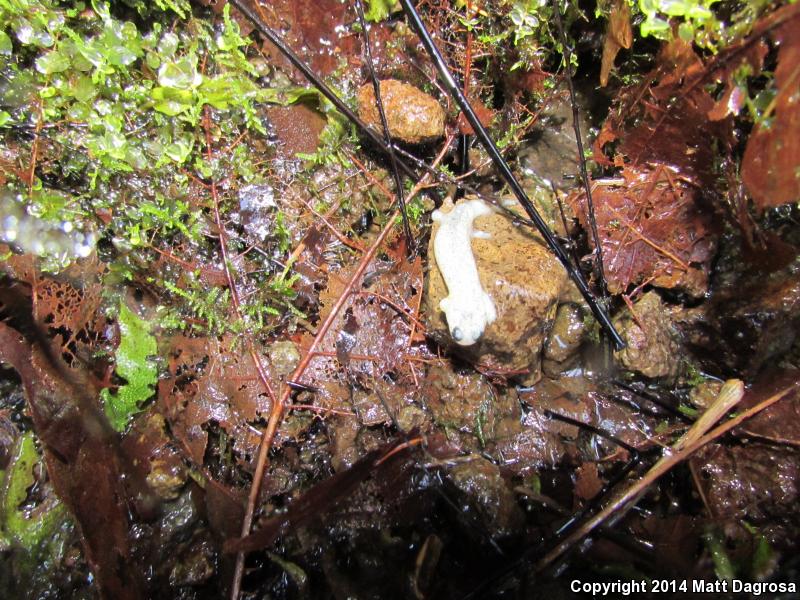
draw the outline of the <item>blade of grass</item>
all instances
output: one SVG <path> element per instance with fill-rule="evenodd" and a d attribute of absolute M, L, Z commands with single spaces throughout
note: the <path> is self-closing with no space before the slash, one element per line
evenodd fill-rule
<path fill-rule="evenodd" d="M 732 379 L 724 384 L 715 401 L 681 438 L 643 476 L 615 494 L 606 506 L 572 531 L 572 533 L 562 540 L 536 564 L 537 571 L 544 569 L 602 524 L 612 525 L 620 520 L 637 502 L 651 484 L 676 465 L 683 461 L 701 446 L 699 442 L 705 440 L 705 444 L 713 438 L 705 435 L 725 413 L 738 404 L 744 394 L 744 385 L 740 380 Z M 724 425 L 716 429 L 722 432 L 727 431 Z"/>

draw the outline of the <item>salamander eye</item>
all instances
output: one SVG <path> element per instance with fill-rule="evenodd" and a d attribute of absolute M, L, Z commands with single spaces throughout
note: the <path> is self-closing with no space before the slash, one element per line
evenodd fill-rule
<path fill-rule="evenodd" d="M 463 339 L 463 334 L 460 328 L 456 327 L 451 330 L 451 335 L 454 340 L 458 342 L 459 341 Z"/>

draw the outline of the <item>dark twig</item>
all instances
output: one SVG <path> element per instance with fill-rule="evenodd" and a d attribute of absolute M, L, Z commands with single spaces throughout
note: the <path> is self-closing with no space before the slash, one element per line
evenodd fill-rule
<path fill-rule="evenodd" d="M 459 169 L 459 174 L 464 175 L 468 173 L 470 169 L 470 162 L 469 151 L 471 140 L 471 136 L 463 132 L 458 139 Z M 472 58 L 472 30 L 467 28 L 464 66 L 463 85 L 463 92 L 465 96 L 468 96 Z M 470 0 L 467 0 L 465 8 L 466 12 L 466 19 L 469 20 L 472 16 L 472 6 Z M 454 200 L 457 200 L 464 196 L 464 188 L 457 188 L 455 194 Z"/>
<path fill-rule="evenodd" d="M 416 254 L 416 244 L 410 229 L 404 196 L 403 183 L 398 168 L 396 156 L 392 146 L 388 123 L 382 101 L 379 82 L 375 71 L 368 28 L 364 13 L 362 0 L 355 0 L 356 9 L 363 34 L 365 55 L 370 77 L 373 87 L 377 109 L 379 113 L 389 157 L 392 172 L 396 188 L 396 192 L 402 217 L 404 233 L 406 239 L 408 252 L 411 257 Z"/>
<path fill-rule="evenodd" d="M 470 166 L 469 154 L 470 138 L 469 134 L 460 134 L 458 140 L 459 168 L 459 174 L 463 175 L 469 172 Z M 458 187 L 455 192 L 454 201 L 463 197 L 465 192 L 464 187 Z"/>
<path fill-rule="evenodd" d="M 671 404 L 657 395 L 641 387 L 631 385 L 617 378 L 614 378 L 609 381 L 618 387 L 654 404 L 674 416 L 687 423 L 692 423 L 694 420 L 679 410 L 676 406 Z"/>
<path fill-rule="evenodd" d="M 552 419 L 567 423 L 588 431 L 613 443 L 627 451 L 630 458 L 622 467 L 615 476 L 607 481 L 598 495 L 598 499 L 623 480 L 639 462 L 641 457 L 639 451 L 634 447 L 623 440 L 611 434 L 600 428 L 559 413 L 548 410 L 544 410 L 545 415 Z M 556 535 L 565 535 L 572 530 L 587 513 L 592 510 L 592 504 L 588 504 L 584 509 L 573 515 L 557 529 Z"/>
<path fill-rule="evenodd" d="M 590 184 L 585 159 L 578 109 L 572 77 L 571 53 L 561 15 L 559 0 L 552 0 L 555 18 L 558 29 L 566 66 L 566 81 L 570 97 L 573 119 L 573 127 L 576 139 L 580 171 L 586 197 L 590 226 L 595 245 L 597 259 L 595 263 L 601 295 L 605 301 L 608 297 L 608 293 L 604 270 L 602 246 L 598 232 Z"/>
<path fill-rule="evenodd" d="M 562 200 L 556 187 L 553 181 L 549 181 L 553 196 L 556 200 L 564 230 L 564 234 L 565 244 L 572 254 L 574 260 L 578 263 L 579 259 L 576 252 L 576 246 L 570 235 L 570 231 L 565 214 Z"/>
<path fill-rule="evenodd" d="M 412 27 L 416 31 L 434 64 L 445 87 L 458 104 L 462 112 L 503 178 L 544 239 L 548 246 L 560 261 L 589 305 L 595 317 L 607 332 L 618 350 L 624 348 L 625 344 L 611 322 L 605 310 L 593 296 L 580 270 L 573 265 L 565 251 L 542 218 L 526 194 L 475 113 L 469 102 L 461 90 L 419 15 L 410 0 L 400 0 Z"/>

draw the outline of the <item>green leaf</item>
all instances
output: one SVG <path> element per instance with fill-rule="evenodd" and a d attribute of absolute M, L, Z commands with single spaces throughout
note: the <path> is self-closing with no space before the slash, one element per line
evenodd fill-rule
<path fill-rule="evenodd" d="M 177 61 L 163 64 L 160 68 L 158 74 L 158 81 L 160 85 L 165 87 L 183 90 L 189 90 L 198 87 L 202 81 L 202 77 L 197 70 L 197 60 L 195 56 L 190 57 L 185 57 Z"/>
<path fill-rule="evenodd" d="M 163 151 L 168 158 L 177 164 L 183 164 L 189 157 L 193 148 L 193 139 L 186 142 L 182 140 L 178 140 L 166 146 Z"/>
<path fill-rule="evenodd" d="M 222 75 L 212 78 L 205 78 L 200 87 L 201 99 L 203 103 L 207 103 L 220 110 L 226 110 L 230 104 L 243 104 L 249 96 L 253 96 L 258 91 L 254 83 L 248 79 L 240 77 L 232 77 L 228 75 Z"/>
<path fill-rule="evenodd" d="M 194 102 L 194 93 L 189 90 L 182 90 L 166 87 L 156 87 L 151 92 L 151 97 L 154 101 L 154 109 L 169 116 L 175 116 L 183 112 L 192 106 Z"/>
<path fill-rule="evenodd" d="M 10 55 L 12 51 L 12 42 L 10 38 L 4 31 L 0 30 L 0 54 Z"/>
<path fill-rule="evenodd" d="M 36 59 L 36 70 L 45 75 L 48 75 L 65 71 L 70 67 L 70 58 L 57 50 L 53 50 Z"/>
<path fill-rule="evenodd" d="M 399 2 L 396 0 L 367 0 L 367 9 L 365 13 L 365 17 L 368 21 L 377 22 L 384 20 L 392 13 L 400 10 Z"/>
<path fill-rule="evenodd" d="M 191 8 L 187 0 L 155 0 L 156 5 L 163 11 L 171 10 L 179 15 L 184 20 L 191 12 Z"/>
<path fill-rule="evenodd" d="M 128 382 L 119 388 L 116 394 L 112 394 L 107 388 L 101 391 L 106 414 L 113 428 L 118 431 L 123 430 L 133 414 L 140 411 L 142 403 L 153 394 L 153 387 L 157 381 L 157 369 L 155 363 L 149 358 L 157 353 L 155 338 L 149 333 L 149 324 L 142 320 L 122 302 L 120 302 L 119 323 L 121 339 L 116 355 L 116 374 Z"/>
<path fill-rule="evenodd" d="M 72 86 L 71 91 L 76 100 L 83 103 L 89 102 L 91 100 L 97 95 L 97 90 L 90 77 L 81 74 L 74 82 Z"/>

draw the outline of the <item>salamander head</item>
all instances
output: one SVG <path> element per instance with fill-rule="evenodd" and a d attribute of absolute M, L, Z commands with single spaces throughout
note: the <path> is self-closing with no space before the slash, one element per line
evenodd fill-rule
<path fill-rule="evenodd" d="M 477 299 L 471 298 L 464 301 L 455 302 L 451 296 L 441 301 L 440 307 L 445 314 L 451 336 L 456 343 L 463 346 L 469 346 L 475 344 L 484 332 L 486 325 L 494 320 L 494 314 L 493 305 L 488 315 L 486 304 Z"/>

